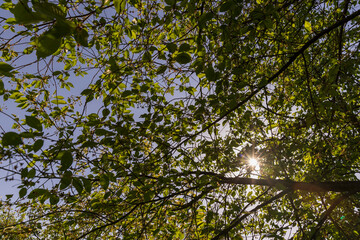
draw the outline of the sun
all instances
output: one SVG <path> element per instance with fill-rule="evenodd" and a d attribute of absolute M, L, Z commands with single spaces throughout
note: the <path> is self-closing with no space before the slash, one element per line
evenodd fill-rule
<path fill-rule="evenodd" d="M 249 165 L 253 167 L 255 167 L 259 165 L 258 160 L 255 158 L 250 158 L 249 161 Z"/>

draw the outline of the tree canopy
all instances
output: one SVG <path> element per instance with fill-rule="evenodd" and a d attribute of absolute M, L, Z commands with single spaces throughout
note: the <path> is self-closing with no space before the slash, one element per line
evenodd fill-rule
<path fill-rule="evenodd" d="M 0 235 L 14 239 L 247 239 L 253 237 L 260 239 L 359 239 L 360 229 L 360 116 L 360 34 L 360 2 L 353 0 L 336 1 L 194 0 L 57 0 L 4 0 L 1 6 L 0 67 L 0 94 L 2 98 L 0 113 L 0 166 L 3 179 L 14 185 L 18 194 L 1 199 Z"/>

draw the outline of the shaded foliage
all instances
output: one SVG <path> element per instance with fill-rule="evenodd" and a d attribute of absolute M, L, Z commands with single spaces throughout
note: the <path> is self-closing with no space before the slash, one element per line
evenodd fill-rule
<path fill-rule="evenodd" d="M 358 1 L 261 1 L 220 0 L 208 1 L 182 0 L 148 1 L 144 0 L 82 0 L 76 1 L 8 0 L 0 5 L 3 13 L 1 38 L 0 91 L 4 103 L 1 107 L 1 170 L 6 172 L 6 180 L 18 181 L 19 196 L 7 201 L 2 215 L 10 214 L 10 221 L 1 221 L 0 232 L 9 236 L 17 232 L 24 238 L 79 239 L 245 239 L 252 236 L 275 239 L 357 239 L 360 231 L 359 218 L 359 179 L 360 144 L 359 19 L 360 11 Z M 250 166 L 249 158 L 258 158 L 258 166 Z"/>

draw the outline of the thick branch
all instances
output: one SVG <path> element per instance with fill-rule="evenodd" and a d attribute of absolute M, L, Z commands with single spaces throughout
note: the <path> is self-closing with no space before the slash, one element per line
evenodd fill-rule
<path fill-rule="evenodd" d="M 296 182 L 288 180 L 268 179 L 238 178 L 240 177 L 230 178 L 218 176 L 221 183 L 235 184 L 248 185 L 253 185 L 274 187 L 285 188 L 293 190 L 300 190 L 310 192 L 326 192 L 330 191 L 337 192 L 360 192 L 360 181 L 347 181 L 325 182 Z"/>

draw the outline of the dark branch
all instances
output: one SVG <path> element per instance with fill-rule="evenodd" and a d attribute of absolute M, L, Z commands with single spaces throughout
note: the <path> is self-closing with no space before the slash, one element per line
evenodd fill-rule
<path fill-rule="evenodd" d="M 293 190 L 298 190 L 310 192 L 326 192 L 330 191 L 337 192 L 360 192 L 360 181 L 349 181 L 327 182 L 296 182 L 288 180 L 268 179 L 238 178 L 240 177 L 230 178 L 218 176 L 221 183 L 249 185 L 267 186 L 271 187 L 286 188 Z"/>

